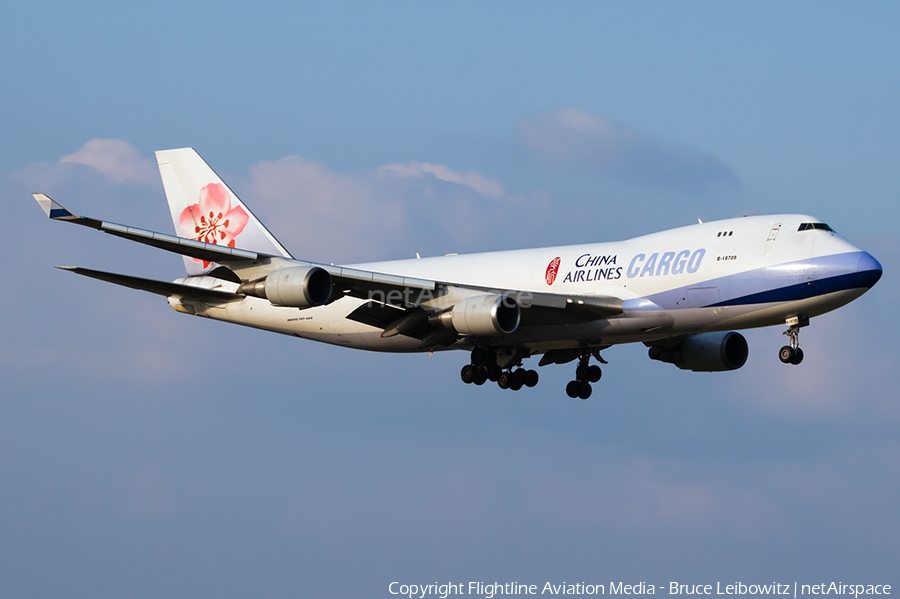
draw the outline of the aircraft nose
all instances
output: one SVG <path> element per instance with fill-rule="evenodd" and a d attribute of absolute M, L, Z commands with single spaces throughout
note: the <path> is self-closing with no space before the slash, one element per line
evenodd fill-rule
<path fill-rule="evenodd" d="M 881 278 L 883 270 L 881 264 L 871 255 L 865 251 L 860 258 L 857 267 L 857 271 L 862 277 L 861 282 L 865 287 L 870 288 Z"/>

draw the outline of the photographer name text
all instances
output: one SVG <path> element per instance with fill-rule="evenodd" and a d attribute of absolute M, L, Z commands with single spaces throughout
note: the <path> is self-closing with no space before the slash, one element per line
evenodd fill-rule
<path fill-rule="evenodd" d="M 573 583 L 563 582 L 557 583 L 529 584 L 517 582 L 487 582 L 411 584 L 394 581 L 389 584 L 388 590 L 391 595 L 422 599 L 429 597 L 443 599 L 458 595 L 471 595 L 492 599 L 505 596 L 520 595 L 647 595 L 655 594 L 684 595 L 780 595 L 792 597 L 827 595 L 858 597 L 876 595 L 891 595 L 891 586 L 883 584 L 855 584 L 839 582 L 823 582 L 812 584 L 769 582 L 760 584 L 740 582 L 689 584 L 673 582 L 663 585 L 655 585 L 642 582 L 631 584 L 621 582 L 599 583 Z"/>

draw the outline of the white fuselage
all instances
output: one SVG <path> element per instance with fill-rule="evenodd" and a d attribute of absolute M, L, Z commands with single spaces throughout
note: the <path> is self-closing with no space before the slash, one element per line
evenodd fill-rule
<path fill-rule="evenodd" d="M 740 218 L 698 224 L 616 242 L 483 253 L 350 265 L 357 269 L 488 289 L 612 297 L 623 300 L 623 314 L 579 324 L 523 326 L 495 341 L 502 345 L 523 345 L 533 353 L 588 344 L 603 345 L 659 339 L 683 334 L 776 325 L 795 315 L 805 319 L 830 311 L 858 297 L 871 285 L 866 283 L 881 266 L 868 254 L 830 230 L 812 229 L 798 230 L 802 223 L 818 223 L 817 218 L 801 215 L 772 215 Z M 243 300 L 214 306 L 200 303 L 191 310 L 199 315 L 343 346 L 380 351 L 420 351 L 421 340 L 403 335 L 381 338 L 383 330 L 346 318 L 367 300 L 346 296 L 325 306 L 302 309 L 274 306 L 263 298 L 247 297 Z M 470 348 L 472 340 L 461 340 L 450 348 Z M 233 290 L 230 283 L 215 280 L 215 288 Z"/>

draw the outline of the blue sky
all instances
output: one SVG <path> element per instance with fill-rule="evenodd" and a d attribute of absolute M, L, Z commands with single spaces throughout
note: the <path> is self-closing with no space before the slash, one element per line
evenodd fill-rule
<path fill-rule="evenodd" d="M 6 283 L 0 290 L 0 578 L 10 596 L 133 597 L 388 597 L 387 583 L 456 580 L 709 582 L 834 581 L 900 584 L 900 459 L 897 331 L 900 118 L 900 11 L 891 3 L 572 3 L 561 6 L 514 3 L 148 4 L 35 2 L 6 7 L 0 27 L 0 196 L 11 217 L 2 220 Z M 172 229 L 152 151 L 183 146 L 195 147 L 295 255 L 317 261 L 347 262 L 618 239 L 703 220 L 773 212 L 812 213 L 880 259 L 886 274 L 869 294 L 803 329 L 804 364 L 787 369 L 777 361 L 781 328 L 749 331 L 750 359 L 737 373 L 691 374 L 649 360 L 643 347 L 614 347 L 590 402 L 572 402 L 562 392 L 570 366 L 542 368 L 539 388 L 515 393 L 463 386 L 457 375 L 465 354 L 394 356 L 351 351 L 179 315 L 158 297 L 75 277 L 51 267 L 77 265 L 170 280 L 183 275 L 180 257 L 47 220 L 28 194 L 44 190 L 75 212 L 170 233 Z"/>

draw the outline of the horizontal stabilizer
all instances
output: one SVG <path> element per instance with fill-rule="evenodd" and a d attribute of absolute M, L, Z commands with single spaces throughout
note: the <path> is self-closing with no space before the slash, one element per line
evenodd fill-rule
<path fill-rule="evenodd" d="M 244 295 L 239 295 L 234 293 L 197 287 L 193 286 L 147 279 L 126 275 L 111 273 L 78 267 L 61 266 L 57 268 L 78 274 L 131 288 L 145 291 L 168 297 L 174 297 L 197 300 L 214 303 L 228 302 L 244 299 Z"/>

